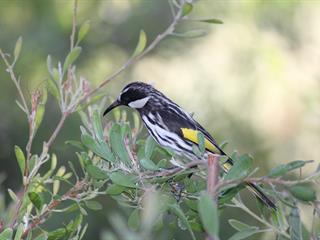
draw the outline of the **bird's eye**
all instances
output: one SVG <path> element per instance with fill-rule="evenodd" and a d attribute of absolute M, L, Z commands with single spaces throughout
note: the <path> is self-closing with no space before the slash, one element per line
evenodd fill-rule
<path fill-rule="evenodd" d="M 148 101 L 150 97 L 146 97 L 144 98 L 132 101 L 129 103 L 128 104 L 129 107 L 134 108 L 141 108 L 145 106 Z"/>

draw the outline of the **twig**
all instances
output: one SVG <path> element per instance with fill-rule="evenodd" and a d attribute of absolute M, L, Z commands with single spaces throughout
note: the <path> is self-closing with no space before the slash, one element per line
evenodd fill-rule
<path fill-rule="evenodd" d="M 212 195 L 214 201 L 216 202 L 217 198 L 217 195 L 215 189 L 219 182 L 219 164 L 220 156 L 216 155 L 209 154 L 208 157 L 208 166 L 207 185 L 207 190 L 210 195 Z"/>
<path fill-rule="evenodd" d="M 23 104 L 24 111 L 26 114 L 29 122 L 30 115 L 30 112 L 28 107 L 23 93 L 19 82 L 15 75 L 15 74 L 12 67 L 9 63 L 5 55 L 0 48 L 0 54 L 6 66 L 11 78 L 15 85 L 17 89 Z"/>
<path fill-rule="evenodd" d="M 182 18 L 183 3 L 181 6 L 179 6 L 178 10 L 173 19 L 172 23 L 168 26 L 166 30 L 157 36 L 149 46 L 140 54 L 136 56 L 131 58 L 123 65 L 117 70 L 112 74 L 104 79 L 97 87 L 92 90 L 87 94 L 83 96 L 79 103 L 80 104 L 103 87 L 129 67 L 135 63 L 143 57 L 152 50 L 165 38 L 173 33 L 177 24 Z"/>
<path fill-rule="evenodd" d="M 76 198 L 79 193 L 87 188 L 87 182 L 84 178 L 84 180 L 78 182 L 68 191 L 58 200 L 54 200 L 49 204 L 48 205 L 46 209 L 42 214 L 35 218 L 24 232 L 23 234 L 23 238 L 26 237 L 31 230 L 44 222 L 45 218 L 46 219 L 53 209 L 54 209 L 64 201 L 70 199 Z"/>
<path fill-rule="evenodd" d="M 63 112 L 59 122 L 53 133 L 49 139 L 46 143 L 46 147 L 49 148 L 52 144 L 56 138 L 61 129 L 62 128 L 65 121 L 69 114 L 69 112 Z"/>

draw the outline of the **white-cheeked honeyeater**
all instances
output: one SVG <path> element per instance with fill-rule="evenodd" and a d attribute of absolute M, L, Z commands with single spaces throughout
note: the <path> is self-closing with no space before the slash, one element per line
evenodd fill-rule
<path fill-rule="evenodd" d="M 228 160 L 223 164 L 223 168 L 226 172 L 233 166 L 233 160 L 225 154 L 226 153 L 220 149 L 217 143 L 214 139 L 198 122 L 194 120 L 192 116 L 175 103 L 168 98 L 163 94 L 152 86 L 148 84 L 140 82 L 133 82 L 124 87 L 116 101 L 115 101 L 105 110 L 104 115 L 116 107 L 123 105 L 137 110 L 139 113 L 144 124 L 148 131 L 159 145 L 169 148 L 179 155 L 182 155 L 192 159 L 198 158 L 193 150 L 193 145 L 198 143 L 198 132 L 201 131 L 205 138 L 205 148 L 208 153 L 218 154 L 223 156 L 227 156 Z M 256 197 L 262 201 L 267 206 L 272 209 L 276 209 L 276 207 L 272 200 L 263 193 L 261 188 L 251 183 L 247 183 L 248 189 L 252 191 Z"/>

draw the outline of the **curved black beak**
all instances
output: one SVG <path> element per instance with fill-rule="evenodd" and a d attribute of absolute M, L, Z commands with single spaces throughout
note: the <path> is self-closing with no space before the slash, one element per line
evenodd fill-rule
<path fill-rule="evenodd" d="M 121 105 L 123 105 L 117 100 L 115 101 L 107 108 L 103 114 L 103 116 L 104 116 L 113 109 Z"/>

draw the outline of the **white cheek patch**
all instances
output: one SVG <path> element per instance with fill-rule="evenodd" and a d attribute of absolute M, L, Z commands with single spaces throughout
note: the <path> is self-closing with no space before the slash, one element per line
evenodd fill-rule
<path fill-rule="evenodd" d="M 148 101 L 150 97 L 147 97 L 133 101 L 128 104 L 129 107 L 134 108 L 141 108 L 145 106 L 145 105 Z"/>

